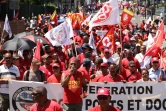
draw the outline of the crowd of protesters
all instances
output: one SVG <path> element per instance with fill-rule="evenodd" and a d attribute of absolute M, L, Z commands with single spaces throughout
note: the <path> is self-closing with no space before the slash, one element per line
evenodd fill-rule
<path fill-rule="evenodd" d="M 114 35 L 116 39 L 116 52 L 110 51 L 109 47 L 97 47 L 97 54 L 95 53 L 93 48 L 88 44 L 90 35 L 89 26 L 83 25 L 80 30 L 74 32 L 74 38 L 69 46 L 53 46 L 49 44 L 41 46 L 41 54 L 42 60 L 33 59 L 34 50 L 24 50 L 22 56 L 16 51 L 5 51 L 1 50 L 3 57 L 1 61 L 0 72 L 0 83 L 5 84 L 8 88 L 8 80 L 32 81 L 48 83 L 60 83 L 64 89 L 63 100 L 64 103 L 62 107 L 63 107 L 64 111 L 81 111 L 82 107 L 82 99 L 87 96 L 86 92 L 87 84 L 91 82 L 102 82 L 106 83 L 111 82 L 134 82 L 157 81 L 161 82 L 166 80 L 165 68 L 160 68 L 160 59 L 158 55 L 151 57 L 150 63 L 145 63 L 143 59 L 146 52 L 148 36 L 150 34 L 155 37 L 158 27 L 158 23 L 160 23 L 162 19 L 158 18 L 154 21 L 147 21 L 143 20 L 141 24 L 137 24 L 121 25 L 121 27 L 118 25 L 114 25 L 115 30 Z M 56 23 L 49 21 L 45 20 L 42 24 L 38 24 L 35 22 L 30 26 L 26 28 L 26 32 L 30 32 L 32 35 L 36 35 L 44 37 L 44 35 L 48 30 L 48 25 L 51 24 L 54 28 Z M 32 95 L 35 95 L 35 100 L 39 102 L 44 106 L 47 103 L 52 104 L 58 106 L 56 111 L 61 111 L 62 109 L 55 103 L 47 99 L 47 93 L 46 89 L 42 87 L 37 87 L 39 88 L 34 89 Z M 5 111 L 9 108 L 9 94 L 0 94 L 0 110 Z M 100 36 L 95 32 L 98 30 L 109 30 L 111 26 L 98 26 L 93 28 L 92 31 L 96 46 L 100 40 Z M 108 99 L 107 106 L 110 99 L 110 93 L 106 89 L 102 89 L 107 92 L 107 97 L 109 98 L 100 97 L 100 89 L 98 95 L 98 100 L 104 100 Z M 39 106 L 33 105 L 30 111 L 34 111 Z M 38 100 L 36 100 L 38 95 L 38 97 L 42 96 L 44 102 L 41 102 L 42 98 L 38 98 Z M 43 111 L 45 107 L 40 106 L 39 110 L 40 109 Z M 120 41 L 120 37 L 122 37 L 123 45 Z"/>

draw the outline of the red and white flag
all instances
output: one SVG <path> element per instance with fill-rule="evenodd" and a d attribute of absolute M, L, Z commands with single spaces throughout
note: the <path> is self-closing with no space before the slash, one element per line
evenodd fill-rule
<path fill-rule="evenodd" d="M 41 61 L 40 49 L 41 43 L 40 42 L 40 38 L 37 43 L 37 44 L 34 54 L 33 59 L 35 59 L 39 61 Z"/>
<path fill-rule="evenodd" d="M 130 11 L 125 8 L 122 13 L 121 18 L 121 22 L 124 24 L 128 25 L 129 24 L 131 20 L 134 15 L 134 13 Z"/>
<path fill-rule="evenodd" d="M 154 40 L 153 45 L 152 43 L 151 47 L 148 48 L 145 55 L 144 54 L 144 58 L 147 56 L 154 56 L 152 55 L 153 53 L 151 52 L 155 52 L 154 51 L 158 53 L 159 52 L 155 50 L 158 49 L 162 46 L 164 39 L 164 23 L 163 20 L 159 27 L 155 37 Z"/>
<path fill-rule="evenodd" d="M 90 15 L 83 21 L 81 25 L 88 25 L 89 21 L 91 20 L 92 14 Z"/>
<path fill-rule="evenodd" d="M 111 25 L 118 24 L 120 23 L 119 10 L 118 4 L 117 0 L 109 0 L 109 1 L 105 3 L 101 9 L 99 10 L 97 14 L 93 16 L 93 17 L 89 23 L 89 29 L 91 32 L 92 27 L 106 25 Z"/>
<path fill-rule="evenodd" d="M 160 68 L 165 68 L 166 66 L 166 50 L 163 50 L 161 54 L 160 61 Z"/>
<path fill-rule="evenodd" d="M 99 41 L 99 43 L 97 45 L 98 48 L 100 49 L 104 47 L 106 47 L 112 49 L 111 51 L 115 51 L 115 46 L 116 48 L 115 44 L 114 31 L 114 27 L 112 27 L 106 34 L 102 39 L 103 40 Z"/>
<path fill-rule="evenodd" d="M 70 40 L 71 34 L 74 34 L 72 33 L 74 32 L 71 33 L 71 32 L 70 28 L 68 24 L 70 24 L 66 21 L 56 27 L 52 29 L 45 34 L 45 37 L 50 41 L 53 46 L 70 45 L 68 44 L 70 44 Z"/>

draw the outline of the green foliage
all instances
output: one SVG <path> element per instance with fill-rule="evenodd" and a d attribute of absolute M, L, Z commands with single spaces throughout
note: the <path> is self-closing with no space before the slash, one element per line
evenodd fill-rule
<path fill-rule="evenodd" d="M 55 9 L 59 8 L 54 4 L 52 3 L 48 3 L 47 6 L 55 7 L 53 8 Z"/>
<path fill-rule="evenodd" d="M 37 5 L 41 5 L 46 4 L 47 5 L 49 3 L 54 3 L 56 1 L 54 0 L 19 0 L 19 3 L 22 4 L 26 4 Z"/>

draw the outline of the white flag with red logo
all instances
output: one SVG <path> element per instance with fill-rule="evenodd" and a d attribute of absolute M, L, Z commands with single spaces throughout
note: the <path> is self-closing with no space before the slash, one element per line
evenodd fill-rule
<path fill-rule="evenodd" d="M 70 37 L 71 33 L 70 30 L 71 32 L 69 25 L 68 27 L 68 22 L 66 21 L 56 27 L 52 29 L 45 34 L 45 37 L 50 41 L 53 46 L 54 46 L 69 45 L 70 43 Z"/>
<path fill-rule="evenodd" d="M 94 16 L 89 23 L 89 29 L 91 32 L 92 27 L 97 26 L 106 25 L 110 25 L 119 24 L 120 20 L 119 13 L 119 9 L 117 0 L 109 0 L 109 1 L 105 3 L 101 9 L 100 9 L 96 15 L 94 15 Z"/>

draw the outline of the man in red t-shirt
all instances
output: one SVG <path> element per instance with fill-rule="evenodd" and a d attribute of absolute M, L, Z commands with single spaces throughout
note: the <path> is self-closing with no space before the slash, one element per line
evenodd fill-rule
<path fill-rule="evenodd" d="M 129 69 L 122 68 L 124 67 L 120 64 L 123 64 L 121 62 L 122 58 L 122 54 L 120 55 L 120 59 L 119 62 L 120 60 L 119 64 L 120 72 L 122 76 L 123 76 L 125 80 L 129 82 L 134 81 L 136 81 L 142 78 L 140 73 L 138 71 L 137 73 L 136 63 L 134 61 L 130 61 L 128 64 Z"/>
<path fill-rule="evenodd" d="M 47 89 L 43 86 L 37 86 L 37 87 L 33 89 L 32 93 L 32 97 L 34 101 L 35 102 L 37 102 L 31 106 L 30 111 L 63 111 L 59 104 L 56 102 L 52 100 L 49 100 L 47 97 Z"/>
<path fill-rule="evenodd" d="M 117 70 L 117 65 L 113 63 L 111 63 L 109 68 L 110 72 L 110 74 L 109 74 L 103 78 L 103 82 L 127 82 L 125 81 L 124 80 L 124 79 L 122 75 L 118 74 L 120 72 L 118 71 Z"/>
<path fill-rule="evenodd" d="M 78 62 L 76 58 L 74 57 L 72 57 L 69 61 L 69 69 L 63 72 L 61 82 L 62 87 L 64 88 L 63 99 L 64 104 L 63 105 L 63 109 L 66 111 L 82 111 L 82 98 L 84 98 L 88 95 L 83 95 L 85 94 L 87 90 L 86 81 L 84 77 L 81 72 L 80 73 L 77 69 L 77 64 Z M 82 96 L 82 89 L 84 93 L 83 94 Z"/>
<path fill-rule="evenodd" d="M 89 70 L 91 66 L 91 60 L 87 58 L 85 58 L 83 62 L 83 67 L 79 68 L 78 71 L 80 71 L 85 78 L 88 83 L 90 81 L 90 77 Z"/>
<path fill-rule="evenodd" d="M 141 68 L 141 66 L 137 59 L 133 57 L 133 51 L 131 50 L 127 50 L 126 53 L 126 58 L 122 59 L 122 65 L 125 69 L 129 69 L 129 65 L 128 65 L 130 61 L 134 61 L 136 65 L 136 70 L 137 68 L 140 73 L 141 71 L 140 66 Z"/>
<path fill-rule="evenodd" d="M 16 65 L 18 67 L 20 74 L 20 80 L 23 80 L 24 73 L 26 70 L 25 66 L 24 68 L 23 66 L 21 60 L 22 62 L 21 56 L 20 58 L 17 54 L 13 54 L 13 65 Z"/>
<path fill-rule="evenodd" d="M 52 67 L 51 65 L 50 65 L 52 61 L 51 62 L 52 58 L 50 55 L 46 54 L 42 57 L 43 59 L 43 61 L 44 65 L 40 66 L 40 70 L 44 72 L 46 75 L 46 80 L 53 74 Z"/>
<path fill-rule="evenodd" d="M 106 88 L 100 88 L 98 91 L 97 96 L 98 104 L 100 105 L 93 107 L 95 108 L 93 108 L 87 111 L 121 111 L 119 109 L 110 105 L 109 104 L 111 100 L 111 98 L 110 91 Z"/>
<path fill-rule="evenodd" d="M 84 43 L 82 46 L 82 51 L 84 51 L 77 56 L 77 57 L 80 61 L 80 64 L 82 64 L 85 57 L 85 54 L 90 51 L 92 50 L 92 49 L 88 43 Z"/>
<path fill-rule="evenodd" d="M 100 65 L 101 73 L 102 74 L 100 74 L 95 78 L 91 81 L 94 82 L 104 82 L 104 80 L 103 80 L 105 77 L 106 76 L 109 74 L 108 69 L 108 64 L 107 63 L 103 63 Z"/>
<path fill-rule="evenodd" d="M 58 63 L 54 63 L 52 66 L 53 73 L 47 80 L 48 83 L 60 83 L 61 79 L 61 74 L 60 65 Z"/>

